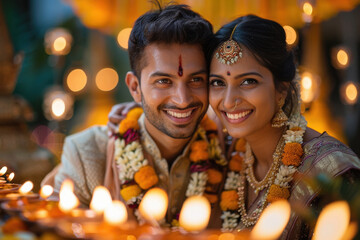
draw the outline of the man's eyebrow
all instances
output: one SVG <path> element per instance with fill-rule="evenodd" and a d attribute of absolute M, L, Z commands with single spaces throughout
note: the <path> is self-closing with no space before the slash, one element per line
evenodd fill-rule
<path fill-rule="evenodd" d="M 153 73 L 149 76 L 152 77 L 164 77 L 175 78 L 176 76 L 172 74 L 167 73 L 159 71 L 157 71 Z M 195 72 L 194 72 L 189 75 L 193 76 L 201 74 L 205 74 L 208 72 L 205 70 L 200 70 Z"/>
<path fill-rule="evenodd" d="M 176 76 L 174 75 L 158 71 L 155 72 L 150 75 L 150 77 L 168 77 L 173 78 Z"/>
<path fill-rule="evenodd" d="M 204 70 L 201 70 L 194 72 L 190 74 L 192 76 L 202 74 L 207 74 L 207 70 L 203 69 Z"/>

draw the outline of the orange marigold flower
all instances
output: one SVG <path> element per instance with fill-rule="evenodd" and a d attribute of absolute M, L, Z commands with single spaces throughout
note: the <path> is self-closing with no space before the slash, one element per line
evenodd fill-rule
<path fill-rule="evenodd" d="M 120 193 L 123 199 L 126 201 L 130 200 L 133 196 L 134 197 L 138 196 L 141 192 L 142 191 L 140 187 L 137 185 L 131 185 L 129 186 L 124 188 L 120 190 Z"/>
<path fill-rule="evenodd" d="M 158 178 L 153 167 L 146 165 L 139 169 L 139 171 L 135 173 L 134 178 L 135 182 L 143 189 L 145 190 L 153 186 L 158 182 Z"/>
<path fill-rule="evenodd" d="M 226 191 L 223 191 L 221 194 L 221 199 L 220 206 L 223 211 L 230 210 L 237 210 L 238 206 L 238 195 L 236 191 L 237 190 L 230 190 Z"/>
<path fill-rule="evenodd" d="M 246 150 L 246 143 L 245 139 L 241 138 L 237 140 L 235 146 L 235 150 L 238 152 L 245 152 Z"/>
<path fill-rule="evenodd" d="M 191 161 L 194 162 L 204 161 L 208 159 L 209 157 L 209 153 L 206 151 L 192 151 L 189 156 Z"/>
<path fill-rule="evenodd" d="M 139 128 L 138 121 L 135 119 L 130 119 L 126 118 L 122 121 L 121 122 L 119 126 L 119 131 L 120 135 L 122 135 L 129 129 L 139 130 Z"/>
<path fill-rule="evenodd" d="M 203 196 L 207 198 L 211 204 L 213 204 L 217 202 L 218 200 L 218 196 L 215 194 L 204 193 Z"/>
<path fill-rule="evenodd" d="M 201 124 L 202 124 L 208 120 L 209 118 L 207 114 L 206 113 L 200 123 Z"/>
<path fill-rule="evenodd" d="M 290 193 L 288 189 L 287 188 L 283 188 L 277 185 L 273 184 L 270 187 L 269 192 L 267 197 L 267 201 L 270 203 L 281 199 L 288 199 L 290 195 Z"/>
<path fill-rule="evenodd" d="M 235 156 L 234 154 L 229 162 L 229 169 L 232 171 L 240 172 L 242 170 L 243 166 L 243 159 L 239 154 L 235 154 Z"/>
<path fill-rule="evenodd" d="M 303 155 L 303 151 L 302 147 L 300 143 L 293 142 L 289 142 L 288 144 L 287 142 L 284 148 L 284 154 L 291 154 L 296 155 L 300 157 Z"/>
<path fill-rule="evenodd" d="M 217 184 L 221 182 L 222 180 L 222 173 L 219 171 L 215 169 L 211 168 L 207 170 L 208 178 L 208 182 L 211 184 Z"/>
<path fill-rule="evenodd" d="M 206 141 L 202 140 L 196 140 L 198 141 L 194 141 L 191 145 L 191 150 L 194 151 L 207 151 L 208 147 L 208 143 Z"/>
<path fill-rule="evenodd" d="M 132 109 L 127 113 L 126 118 L 131 119 L 133 119 L 138 120 L 143 112 L 143 109 L 139 107 Z"/>
<path fill-rule="evenodd" d="M 283 154 L 282 161 L 283 164 L 288 166 L 292 165 L 296 167 L 299 166 L 302 160 L 301 157 L 297 156 L 298 155 L 288 154 Z"/>
<path fill-rule="evenodd" d="M 217 131 L 217 127 L 216 123 L 209 118 L 208 117 L 205 121 L 203 118 L 203 122 L 202 120 L 201 125 L 204 129 L 204 130 L 209 131 Z"/>

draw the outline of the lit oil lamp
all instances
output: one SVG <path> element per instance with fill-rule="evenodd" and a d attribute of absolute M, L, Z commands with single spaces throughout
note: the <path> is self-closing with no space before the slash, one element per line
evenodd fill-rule
<path fill-rule="evenodd" d="M 316 224 L 315 229 L 312 240 L 326 239 L 328 240 L 343 239 L 344 236 L 349 229 L 350 213 L 350 209 L 348 203 L 344 201 L 340 201 L 329 204 L 325 207 L 321 212 L 318 219 Z"/>
<path fill-rule="evenodd" d="M 91 209 L 97 213 L 99 215 L 103 214 L 104 211 L 107 206 L 111 205 L 112 201 L 112 199 L 109 190 L 103 186 L 97 186 L 94 191 L 93 194 L 92 199 L 90 203 L 90 209 Z"/>
<path fill-rule="evenodd" d="M 203 196 L 193 196 L 186 199 L 181 210 L 179 219 L 179 223 L 182 228 L 189 232 L 199 232 L 206 228 L 209 222 L 211 209 L 209 201 Z"/>
<path fill-rule="evenodd" d="M 279 200 L 269 205 L 263 212 L 258 221 L 254 227 L 251 233 L 251 239 L 265 240 L 276 239 L 280 236 L 289 221 L 291 210 L 289 203 L 285 200 Z"/>
<path fill-rule="evenodd" d="M 147 191 L 142 200 L 139 206 L 139 211 L 146 221 L 147 220 L 151 225 L 159 227 L 159 221 L 160 221 L 165 217 L 168 206 L 168 198 L 167 193 L 163 190 L 159 188 L 153 188 L 148 191 Z"/>
<path fill-rule="evenodd" d="M 72 210 L 79 206 L 79 201 L 77 197 L 75 195 L 73 191 L 74 191 L 74 185 L 72 181 L 68 179 L 66 179 L 62 184 L 60 189 L 59 198 L 59 208 L 62 212 L 66 213 L 70 213 L 71 211 Z"/>
<path fill-rule="evenodd" d="M 114 200 L 109 206 L 105 208 L 104 215 L 104 219 L 106 223 L 112 226 L 120 226 L 125 223 L 126 223 L 128 216 L 127 210 L 123 202 L 116 200 Z"/>
<path fill-rule="evenodd" d="M 44 185 L 44 187 L 43 185 L 40 191 L 40 197 L 45 200 L 47 200 L 49 196 L 50 197 L 51 196 L 54 190 L 52 186 L 48 185 Z"/>

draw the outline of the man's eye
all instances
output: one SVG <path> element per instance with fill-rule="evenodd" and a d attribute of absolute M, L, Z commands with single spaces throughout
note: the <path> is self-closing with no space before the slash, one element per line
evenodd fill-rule
<path fill-rule="evenodd" d="M 212 80 L 210 82 L 210 86 L 225 86 L 225 85 L 224 81 L 217 79 Z"/>
<path fill-rule="evenodd" d="M 156 81 L 156 83 L 161 84 L 169 84 L 172 82 L 168 79 L 160 79 Z"/>
<path fill-rule="evenodd" d="M 194 77 L 193 79 L 192 77 L 192 82 L 202 82 L 204 79 L 201 77 Z"/>

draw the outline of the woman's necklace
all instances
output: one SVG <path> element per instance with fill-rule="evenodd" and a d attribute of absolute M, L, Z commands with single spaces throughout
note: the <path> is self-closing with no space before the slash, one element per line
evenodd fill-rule
<path fill-rule="evenodd" d="M 226 231 L 235 229 L 240 221 L 247 227 L 253 226 L 257 221 L 267 204 L 280 199 L 288 199 L 290 195 L 289 189 L 293 176 L 301 162 L 303 153 L 302 145 L 303 139 L 303 135 L 306 129 L 307 123 L 299 111 L 298 114 L 294 114 L 289 120 L 287 130 L 280 140 L 273 155 L 273 163 L 264 179 L 260 182 L 256 181 L 253 170 L 254 158 L 248 145 L 246 148 L 246 143 L 243 139 L 239 139 L 236 144 L 235 150 L 229 163 L 229 169 L 225 183 L 224 190 L 221 195 L 220 207 L 224 211 L 221 217 L 223 221 L 222 229 Z M 266 189 L 265 195 L 261 199 L 257 205 L 257 208 L 251 213 L 247 213 L 245 205 L 245 181 L 247 180 L 257 193 L 262 190 Z"/>
<path fill-rule="evenodd" d="M 249 227 L 255 224 L 260 216 L 266 205 L 266 199 L 269 192 L 269 189 L 266 191 L 265 196 L 257 205 L 257 207 L 249 216 L 246 210 L 245 201 L 246 198 L 245 193 L 245 179 L 244 174 L 248 182 L 253 189 L 255 184 L 255 183 L 251 181 L 256 181 L 254 176 L 253 169 L 253 160 L 252 163 L 248 163 L 245 172 L 241 177 L 241 186 L 238 190 L 239 200 L 239 211 L 241 216 L 241 220 L 243 224 L 247 227 Z M 274 182 L 276 174 L 279 169 L 280 165 L 282 152 L 284 147 L 284 140 L 282 136 L 278 143 L 275 151 L 273 154 L 273 162 L 271 166 L 264 179 L 262 180 L 262 184 L 258 184 L 255 190 L 255 194 L 267 187 L 269 187 Z M 250 146 L 251 145 L 247 144 L 245 156 L 251 155 L 253 159 L 251 152 Z M 244 162 L 248 162 L 247 158 Z M 249 173 L 252 175 L 249 177 Z"/>
<path fill-rule="evenodd" d="M 276 175 L 275 175 L 278 170 L 280 166 L 281 158 L 281 152 L 283 148 L 283 142 L 281 146 L 280 145 L 280 140 L 279 142 L 274 153 L 273 154 L 273 160 L 271 166 L 263 180 L 259 181 L 256 180 L 254 173 L 253 164 L 254 166 L 254 157 L 253 155 L 249 144 L 246 144 L 245 163 L 247 166 L 245 171 L 245 175 L 247 180 L 250 185 L 254 190 L 255 194 L 267 187 L 269 187 L 273 182 Z"/>

